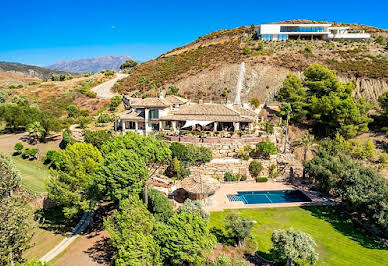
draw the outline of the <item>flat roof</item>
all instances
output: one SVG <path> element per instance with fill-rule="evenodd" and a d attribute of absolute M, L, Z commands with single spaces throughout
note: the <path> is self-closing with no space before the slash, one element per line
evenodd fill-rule
<path fill-rule="evenodd" d="M 265 25 L 272 25 L 287 26 L 298 26 L 305 27 L 320 26 L 327 26 L 329 27 L 333 24 L 278 24 L 274 23 L 272 24 L 260 24 L 260 26 Z"/>

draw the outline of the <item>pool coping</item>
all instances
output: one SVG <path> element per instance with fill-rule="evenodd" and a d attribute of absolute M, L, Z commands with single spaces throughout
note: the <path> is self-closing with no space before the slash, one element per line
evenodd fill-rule
<path fill-rule="evenodd" d="M 222 211 L 226 209 L 237 209 L 254 208 L 258 209 L 265 208 L 291 207 L 295 207 L 317 205 L 324 205 L 328 203 L 324 200 L 326 199 L 321 198 L 315 193 L 313 193 L 302 186 L 297 186 L 283 182 L 277 182 L 270 180 L 265 183 L 249 183 L 227 184 L 222 184 L 219 190 L 215 194 L 211 196 L 212 198 L 207 201 L 206 207 L 205 207 L 207 211 Z M 304 195 L 311 199 L 311 202 L 300 202 L 278 203 L 245 204 L 241 201 L 230 202 L 226 195 L 237 194 L 237 192 L 252 191 L 270 191 L 272 190 L 297 190 L 301 191 Z"/>

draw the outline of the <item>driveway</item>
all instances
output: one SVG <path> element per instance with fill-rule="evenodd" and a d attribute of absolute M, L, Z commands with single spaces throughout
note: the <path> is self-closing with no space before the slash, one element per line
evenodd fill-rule
<path fill-rule="evenodd" d="M 116 77 L 93 88 L 90 90 L 97 93 L 97 97 L 100 98 L 109 99 L 113 97 L 118 95 L 118 94 L 113 92 L 112 89 L 112 88 L 117 81 L 124 78 L 128 76 L 128 74 L 118 74 Z"/>

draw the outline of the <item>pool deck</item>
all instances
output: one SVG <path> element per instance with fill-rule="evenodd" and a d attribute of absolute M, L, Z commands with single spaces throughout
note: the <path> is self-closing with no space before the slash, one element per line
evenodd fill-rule
<path fill-rule="evenodd" d="M 313 205 L 319 205 L 326 204 L 324 199 L 320 198 L 306 189 L 302 187 L 297 187 L 284 182 L 276 182 L 272 180 L 268 180 L 268 182 L 262 183 L 251 182 L 253 183 L 244 182 L 228 183 L 221 184 L 220 188 L 215 194 L 208 198 L 206 206 L 207 211 L 222 211 L 226 209 L 233 209 L 256 208 L 263 208 L 286 207 L 300 206 Z M 245 204 L 241 201 L 229 201 L 226 195 L 236 194 L 241 191 L 280 190 L 291 190 L 296 189 L 303 191 L 313 202 L 297 202 L 283 203 L 261 204 Z"/>

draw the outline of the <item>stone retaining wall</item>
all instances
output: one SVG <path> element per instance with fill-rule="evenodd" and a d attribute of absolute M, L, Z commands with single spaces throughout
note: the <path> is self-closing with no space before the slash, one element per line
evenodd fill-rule
<path fill-rule="evenodd" d="M 248 160 L 249 161 L 243 160 L 234 160 L 232 161 L 228 160 L 222 161 L 223 160 L 212 161 L 203 165 L 199 166 L 194 166 L 190 167 L 191 175 L 196 176 L 205 176 L 215 178 L 219 180 L 224 180 L 224 173 L 229 172 L 235 174 L 240 174 L 247 177 L 247 180 L 253 180 L 254 178 L 250 175 L 249 170 L 249 165 L 252 159 Z M 262 164 L 264 168 L 260 175 L 261 176 L 268 176 L 268 167 L 273 164 L 277 165 L 276 164 L 276 156 L 271 156 L 270 160 L 259 160 Z"/>

